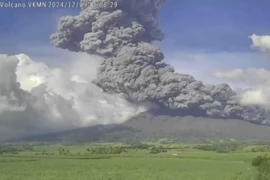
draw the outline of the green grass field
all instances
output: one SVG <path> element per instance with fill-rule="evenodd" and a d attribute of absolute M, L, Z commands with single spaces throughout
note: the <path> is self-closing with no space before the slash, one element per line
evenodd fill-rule
<path fill-rule="evenodd" d="M 255 179 L 256 170 L 251 165 L 250 161 L 255 157 L 265 153 L 254 153 L 242 151 L 240 152 L 220 153 L 190 149 L 181 152 L 175 148 L 164 153 L 156 154 L 150 154 L 143 150 L 136 151 L 132 150 L 124 153 L 111 155 L 111 154 L 101 155 L 103 154 L 90 154 L 84 153 L 87 146 L 64 146 L 71 153 L 68 155 L 60 155 L 57 153 L 60 146 L 41 146 L 35 147 L 34 151 L 24 151 L 17 154 L 12 154 L 6 153 L 0 156 L 0 180 L 250 180 Z M 36 152 L 41 152 L 45 150 L 50 155 L 41 155 Z M 171 155 L 178 152 L 178 155 Z M 81 151 L 81 155 L 77 154 Z"/>

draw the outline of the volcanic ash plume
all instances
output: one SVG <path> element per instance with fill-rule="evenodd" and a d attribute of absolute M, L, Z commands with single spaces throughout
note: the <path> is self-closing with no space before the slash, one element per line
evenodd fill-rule
<path fill-rule="evenodd" d="M 157 13 L 164 1 L 165 0 L 89 0 L 89 6 L 84 6 L 79 15 L 62 17 L 59 22 L 57 32 L 51 36 L 51 40 L 54 46 L 73 51 L 79 51 L 102 56 L 105 60 L 102 61 L 97 74 L 97 79 L 93 82 L 108 93 L 118 93 L 125 94 L 127 98 L 133 101 L 147 101 L 155 103 L 159 105 L 169 113 L 197 115 L 227 118 L 236 118 L 263 124 L 270 124 L 269 117 L 269 112 L 257 106 L 253 106 L 241 105 L 238 97 L 227 84 L 222 84 L 215 86 L 205 86 L 202 82 L 194 80 L 193 76 L 176 73 L 172 67 L 162 62 L 164 55 L 158 48 L 151 44 L 155 40 L 163 40 L 163 35 L 158 26 Z M 113 6 L 105 7 L 100 3 L 106 3 Z M 99 2 L 100 8 L 96 7 Z"/>

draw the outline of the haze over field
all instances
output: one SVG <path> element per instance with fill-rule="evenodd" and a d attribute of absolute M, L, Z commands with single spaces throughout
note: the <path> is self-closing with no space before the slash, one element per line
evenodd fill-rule
<path fill-rule="evenodd" d="M 167 63 L 167 58 L 154 42 L 163 40 L 164 36 L 158 22 L 158 12 L 166 0 L 156 0 L 132 1 L 116 0 L 118 6 L 94 8 L 90 6 L 84 7 L 78 15 L 60 17 L 56 32 L 51 35 L 51 43 L 57 48 L 67 49 L 72 52 L 62 51 L 72 59 L 65 67 L 50 67 L 43 62 L 37 62 L 24 54 L 14 56 L 0 55 L 0 139 L 4 139 L 27 135 L 60 131 L 97 124 L 121 123 L 145 111 L 161 108 L 165 115 L 186 115 L 219 118 L 240 119 L 258 124 L 270 125 L 270 96 L 269 92 L 270 82 L 267 77 L 270 73 L 268 69 L 251 67 L 247 69 L 236 68 L 213 70 L 209 73 L 218 79 L 233 84 L 244 84 L 246 88 L 241 87 L 241 91 L 235 91 L 227 84 L 207 85 L 200 81 L 196 80 L 193 76 L 176 72 L 174 68 Z M 251 40 L 251 49 L 260 51 L 267 60 L 270 49 L 270 36 L 253 34 L 251 33 L 246 38 Z M 96 0 L 89 0 L 93 5 Z"/>

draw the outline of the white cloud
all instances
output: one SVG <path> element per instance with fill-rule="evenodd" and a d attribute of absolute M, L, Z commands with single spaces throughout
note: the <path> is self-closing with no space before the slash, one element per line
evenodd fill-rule
<path fill-rule="evenodd" d="M 266 52 L 270 50 L 270 36 L 268 35 L 261 35 L 261 36 L 254 34 L 253 34 L 250 36 L 249 37 L 252 41 L 252 46 L 250 47 L 260 50 L 262 52 Z"/>
<path fill-rule="evenodd" d="M 202 51 L 190 52 L 180 52 L 170 52 L 166 54 L 166 61 L 175 67 L 176 71 L 193 75 L 196 79 L 201 80 L 206 84 L 212 84 L 227 83 L 242 96 L 241 103 L 246 104 L 246 105 L 250 104 L 260 105 L 265 107 L 270 108 L 270 71 L 265 68 L 260 67 L 269 67 L 269 62 L 264 60 L 261 54 L 250 52 L 245 53 L 235 52 L 206 52 Z"/>
<path fill-rule="evenodd" d="M 264 106 L 269 107 L 270 103 L 269 102 L 269 97 L 270 97 L 268 93 L 266 94 L 264 93 L 264 89 L 260 89 L 256 90 L 248 90 L 242 93 L 244 94 L 240 95 L 242 96 L 241 101 L 242 104 L 251 105 L 260 105 Z"/>
<path fill-rule="evenodd" d="M 244 82 L 242 81 L 246 79 L 246 78 L 244 73 L 242 69 L 228 69 L 230 70 L 219 71 L 215 71 L 214 70 L 213 75 L 216 77 L 220 79 L 222 79 L 226 81 L 230 81 L 239 83 L 240 82 Z"/>
<path fill-rule="evenodd" d="M 241 95 L 242 97 L 241 102 L 244 104 L 248 104 L 248 105 L 252 104 L 265 106 L 268 108 L 270 108 L 270 71 L 266 69 L 262 68 L 250 68 L 245 70 L 241 69 L 230 69 L 215 71 L 211 74 L 217 78 L 221 80 L 231 84 L 240 84 L 245 85 L 248 89 L 242 92 Z"/>
<path fill-rule="evenodd" d="M 12 56 L 0 55 L 0 139 L 32 134 L 65 130 L 73 128 L 89 126 L 95 124 L 118 123 L 122 122 L 135 115 L 149 108 L 148 104 L 132 104 L 128 102 L 119 95 L 112 95 L 104 93 L 96 86 L 90 82 L 95 78 L 97 68 L 100 62 L 100 58 L 80 53 L 73 53 L 71 63 L 64 68 L 50 68 L 42 62 L 34 62 L 27 56 L 23 54 Z"/>
<path fill-rule="evenodd" d="M 88 126 L 99 123 L 116 123 L 124 121 L 140 112 L 145 111 L 149 106 L 146 104 L 132 104 L 126 101 L 119 95 L 111 95 L 101 92 L 103 91 L 90 82 L 96 77 L 96 72 L 101 58 L 80 53 L 73 53 L 64 50 L 51 47 L 31 47 L 27 46 L 27 51 L 35 61 L 24 55 L 17 55 L 18 59 L 4 56 L 0 60 L 0 137 L 8 137 L 46 132 L 56 131 Z M 260 58 L 257 54 L 249 53 L 233 53 L 227 52 L 209 53 L 201 51 L 193 52 L 174 52 L 172 53 L 167 51 L 165 61 L 173 65 L 178 72 L 190 74 L 201 80 L 205 83 L 213 84 L 220 83 L 220 79 L 231 84 L 247 84 L 254 88 L 243 95 L 243 104 L 256 104 L 267 105 L 270 100 L 267 96 L 268 91 L 267 86 L 260 86 L 269 82 L 267 78 L 270 74 L 266 69 L 255 68 L 247 70 L 240 69 L 243 67 L 248 67 L 257 65 L 261 62 L 265 63 L 267 61 L 260 61 Z M 215 77 L 210 72 L 214 69 L 225 69 L 225 70 L 217 72 Z M 8 97 L 1 92 L 8 92 Z M 6 90 L 2 88 L 6 86 Z M 16 83 L 19 82 L 20 86 Z"/>
<path fill-rule="evenodd" d="M 266 69 L 262 68 L 249 68 L 245 70 L 244 69 L 240 69 L 236 68 L 238 69 L 233 69 L 217 70 L 212 72 L 213 76 L 217 78 L 221 79 L 226 82 L 235 83 L 244 83 L 252 87 L 257 86 L 265 85 L 266 84 L 270 84 L 270 78 L 269 80 L 270 75 L 270 71 Z"/>
<path fill-rule="evenodd" d="M 165 51 L 165 61 L 172 65 L 176 70 L 177 72 L 189 74 L 193 76 L 197 79 L 202 81 L 207 84 L 216 84 L 221 83 L 220 79 L 213 75 L 213 70 L 228 69 L 228 70 L 233 69 L 239 69 L 233 73 L 239 73 L 243 67 L 245 69 L 250 67 L 257 68 L 263 67 L 267 67 L 268 61 L 265 61 L 259 53 L 248 52 L 244 53 L 238 52 L 205 52 L 202 50 L 198 50 L 196 51 L 175 51 L 173 52 L 169 51 Z M 233 83 L 233 88 L 239 88 L 243 85 L 238 85 Z M 227 81 L 223 77 L 222 81 L 226 83 Z M 228 77 L 233 75 L 227 74 Z"/>
<path fill-rule="evenodd" d="M 212 71 L 211 75 L 218 79 L 235 86 L 240 84 L 242 87 L 246 87 L 246 90 L 242 91 L 240 95 L 241 95 L 241 103 L 249 105 L 251 104 L 260 105 L 270 109 L 270 71 L 266 68 L 262 68 L 254 67 L 250 68 L 245 68 L 215 68 L 219 70 Z M 263 57 L 269 58 L 270 44 L 270 35 L 259 35 L 253 34 L 249 37 L 252 41 L 251 48 L 257 49 L 262 52 L 262 55 L 267 55 Z M 258 64 L 258 58 L 253 58 L 254 63 L 249 66 L 254 66 Z M 267 60 L 266 63 L 263 67 L 270 67 Z"/>

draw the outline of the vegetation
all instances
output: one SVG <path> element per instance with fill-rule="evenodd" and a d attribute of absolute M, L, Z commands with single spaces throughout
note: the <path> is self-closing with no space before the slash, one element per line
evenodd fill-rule
<path fill-rule="evenodd" d="M 219 143 L 196 145 L 188 144 L 164 143 L 164 139 L 161 143 L 154 142 L 144 143 L 131 143 L 127 144 L 121 143 L 64 144 L 19 144 L 4 144 L 0 145 L 1 154 L 0 157 L 0 179 L 3 180 L 32 180 L 36 179 L 41 180 L 88 180 L 89 178 L 95 180 L 123 180 L 127 179 L 134 180 L 140 179 L 153 180 L 173 180 L 177 179 L 208 180 L 270 180 L 270 157 L 264 154 L 268 154 L 268 144 L 259 145 L 257 144 L 233 143 Z M 260 152 L 262 148 L 265 152 Z"/>
<path fill-rule="evenodd" d="M 0 146 L 0 154 L 9 153 L 14 154 L 18 154 L 19 152 L 26 151 L 33 151 L 33 146 L 29 145 L 16 145 L 18 146 L 10 145 L 4 145 Z"/>
<path fill-rule="evenodd" d="M 269 157 L 266 155 L 262 156 L 259 156 L 253 159 L 252 164 L 253 166 L 257 167 L 258 172 L 257 177 L 258 180 L 270 180 L 270 157 Z"/>
<path fill-rule="evenodd" d="M 220 143 L 218 144 L 202 145 L 195 146 L 194 149 L 202 150 L 207 151 L 214 151 L 220 153 L 226 153 L 239 150 L 241 151 L 242 150 L 244 146 L 243 144 L 233 143 Z"/>
<path fill-rule="evenodd" d="M 125 149 L 124 147 L 117 147 L 107 146 L 109 147 L 105 147 L 91 148 L 87 148 L 87 152 L 89 152 L 91 154 L 120 154 L 127 151 Z"/>
<path fill-rule="evenodd" d="M 157 147 L 152 147 L 150 151 L 151 155 L 152 154 L 164 153 L 168 151 L 167 150 L 161 146 Z"/>

